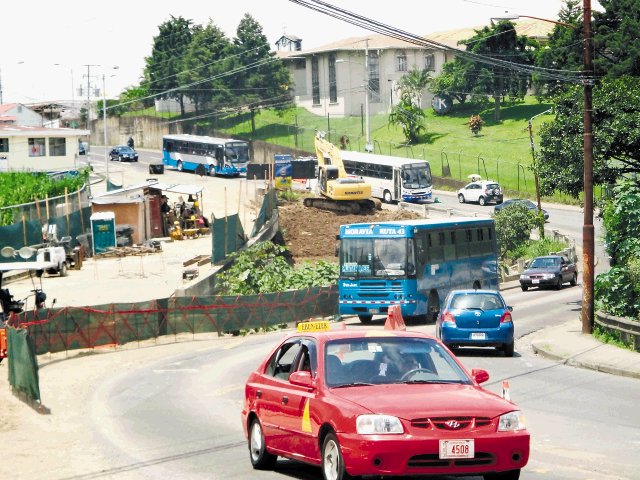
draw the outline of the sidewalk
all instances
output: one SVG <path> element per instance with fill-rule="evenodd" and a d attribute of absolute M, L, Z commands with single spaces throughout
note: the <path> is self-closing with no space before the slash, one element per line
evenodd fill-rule
<path fill-rule="evenodd" d="M 523 339 L 530 344 L 533 352 L 542 357 L 567 365 L 594 370 L 610 374 L 640 379 L 640 353 L 603 343 L 598 340 L 591 335 L 582 333 L 582 324 L 574 319 L 559 324 L 547 327 L 525 336 Z M 501 284 L 501 290 L 519 288 L 519 281 L 511 281 Z"/>

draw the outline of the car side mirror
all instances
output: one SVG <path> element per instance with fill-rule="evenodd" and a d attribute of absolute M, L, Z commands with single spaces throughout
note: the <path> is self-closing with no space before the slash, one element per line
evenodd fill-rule
<path fill-rule="evenodd" d="M 296 371 L 289 375 L 288 379 L 291 384 L 307 388 L 313 388 L 313 380 L 311 374 L 311 372 L 307 371 Z"/>
<path fill-rule="evenodd" d="M 513 310 L 513 306 L 507 306 L 507 310 L 510 312 L 514 311 Z"/>
<path fill-rule="evenodd" d="M 482 369 L 472 369 L 472 376 L 477 383 L 480 384 L 485 382 L 490 379 L 489 374 L 486 370 Z"/>

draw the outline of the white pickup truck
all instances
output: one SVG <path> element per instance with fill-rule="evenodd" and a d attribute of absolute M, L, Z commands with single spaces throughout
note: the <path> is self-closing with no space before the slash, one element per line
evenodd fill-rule
<path fill-rule="evenodd" d="M 36 262 L 40 264 L 45 272 L 49 274 L 58 274 L 63 277 L 67 275 L 69 266 L 67 262 L 67 255 L 64 247 L 55 246 L 57 247 L 49 247 L 39 248 L 37 251 Z"/>

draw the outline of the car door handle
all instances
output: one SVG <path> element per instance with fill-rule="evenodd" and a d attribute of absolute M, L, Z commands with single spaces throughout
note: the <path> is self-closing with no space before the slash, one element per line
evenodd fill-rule
<path fill-rule="evenodd" d="M 256 398 L 261 398 L 262 395 L 262 391 L 261 390 L 257 390 L 256 393 Z"/>
<path fill-rule="evenodd" d="M 282 399 L 282 404 L 287 404 L 289 399 L 288 398 L 287 396 L 283 396 Z"/>

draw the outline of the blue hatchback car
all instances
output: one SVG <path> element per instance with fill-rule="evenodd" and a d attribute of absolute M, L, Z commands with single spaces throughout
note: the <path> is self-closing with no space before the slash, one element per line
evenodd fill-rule
<path fill-rule="evenodd" d="M 436 336 L 451 348 L 463 346 L 494 347 L 504 352 L 505 356 L 512 357 L 514 353 L 514 327 L 511 314 L 512 306 L 507 306 L 501 294 L 494 290 L 452 290 L 447 297 L 436 324 Z"/>

